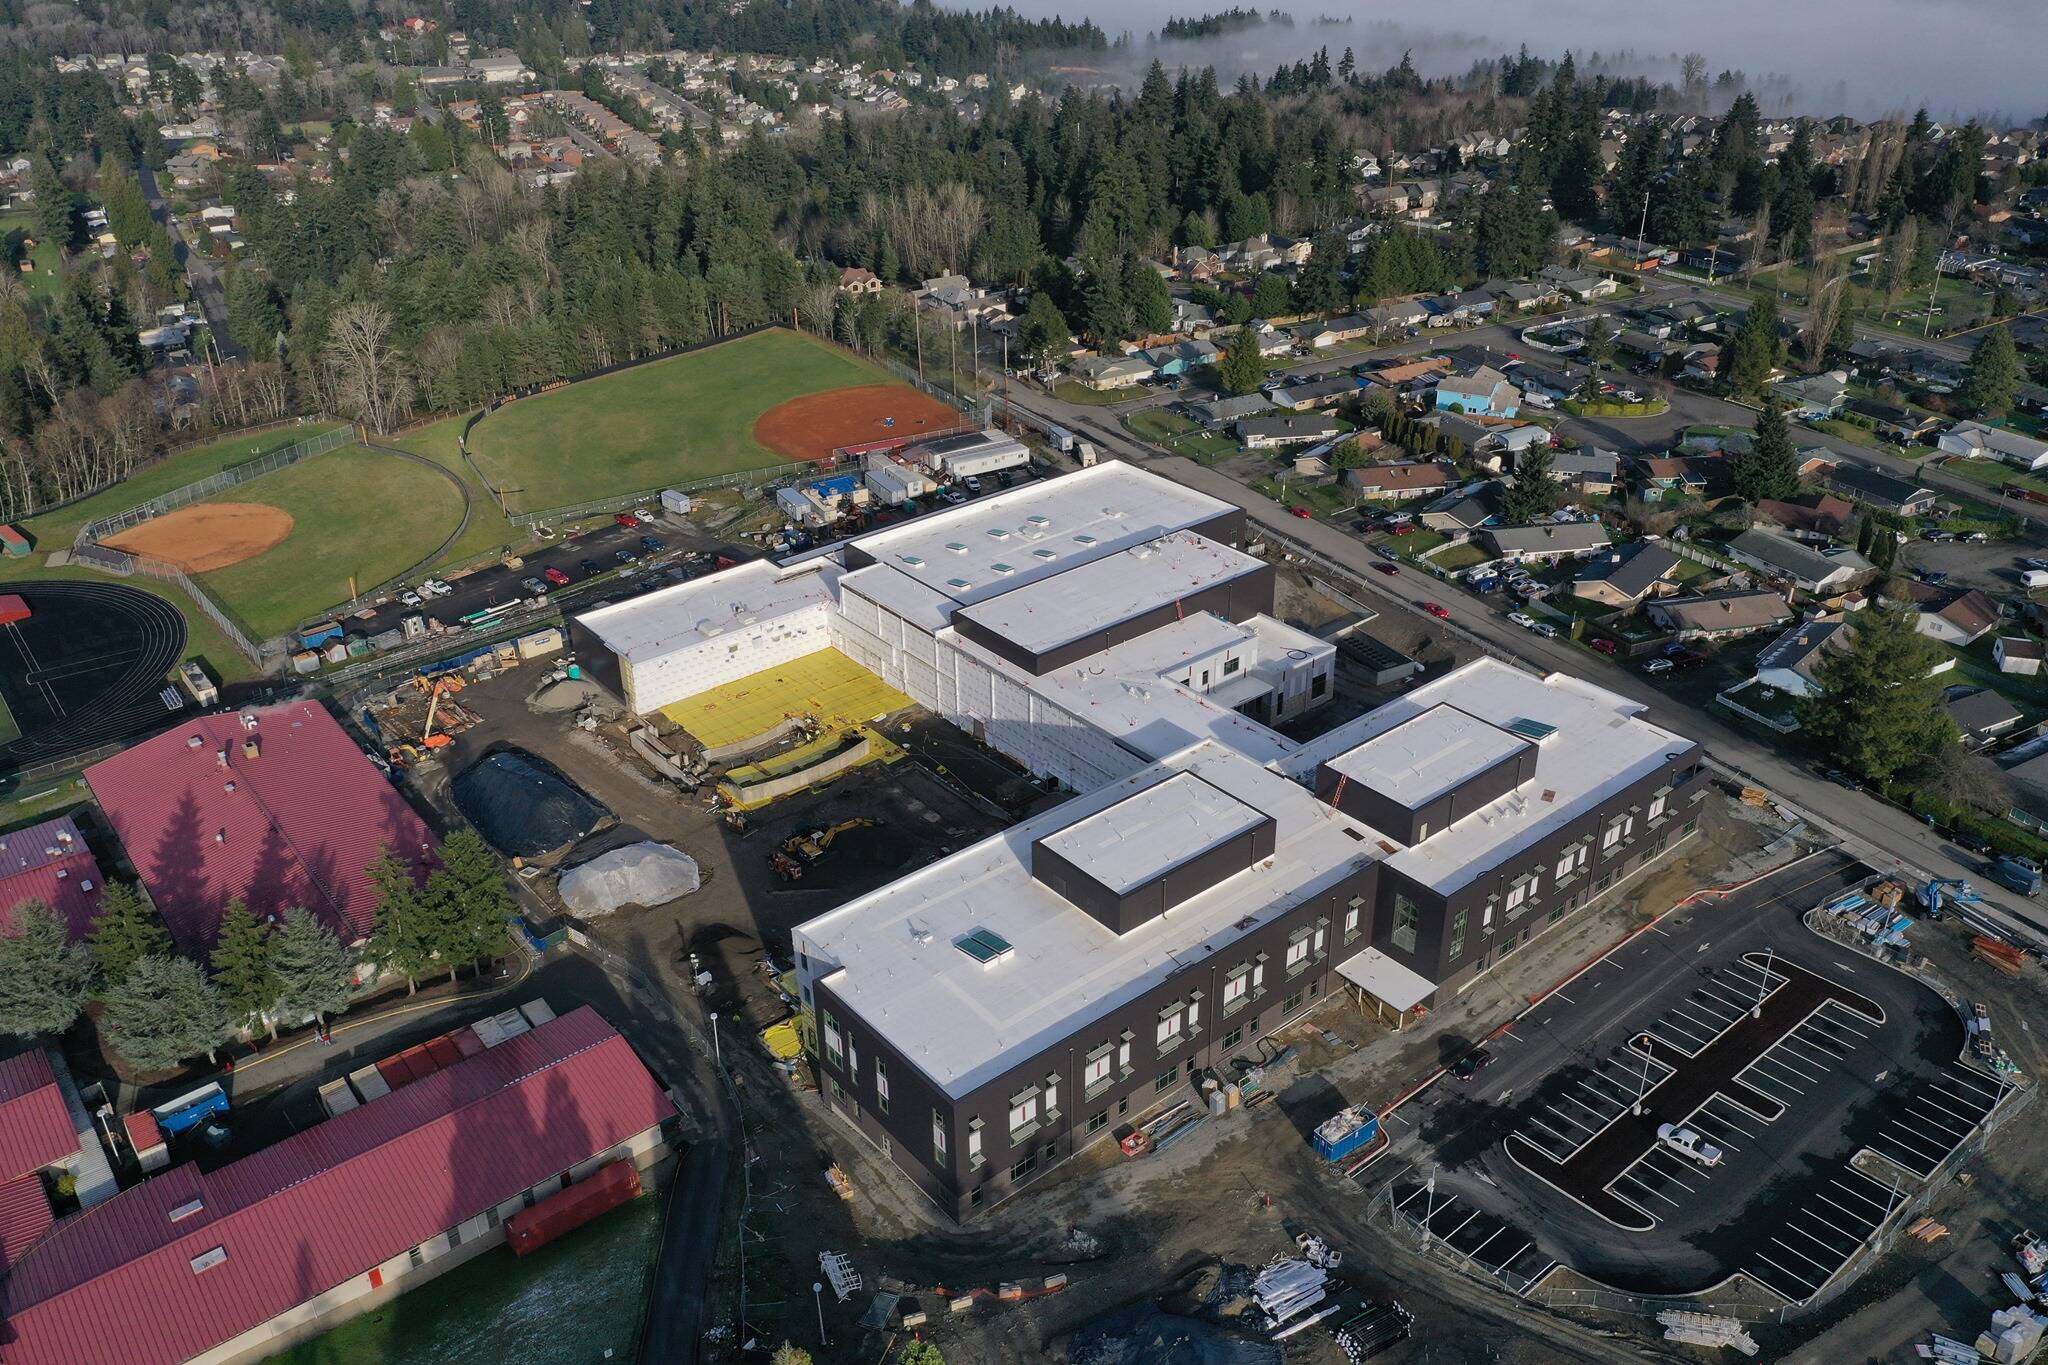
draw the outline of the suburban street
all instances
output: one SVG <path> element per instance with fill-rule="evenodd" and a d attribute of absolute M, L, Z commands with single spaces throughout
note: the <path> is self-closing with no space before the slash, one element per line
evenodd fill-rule
<path fill-rule="evenodd" d="M 171 235 L 179 263 L 184 269 L 194 295 L 204 313 L 219 361 L 224 362 L 245 360 L 246 351 L 234 342 L 230 331 L 227 305 L 220 275 L 211 258 L 188 243 L 181 228 L 172 218 L 153 170 L 147 163 L 138 161 L 136 168 L 137 178 L 153 214 Z"/>
<path fill-rule="evenodd" d="M 1390 579 L 1369 570 L 1376 560 L 1363 540 L 1334 526 L 1293 516 L 1287 508 L 1214 469 L 1162 451 L 1124 431 L 1109 411 L 1061 402 L 1040 392 L 1013 393 L 1012 402 L 1025 412 L 1074 430 L 1112 454 L 1239 506 L 1277 544 L 1345 574 L 1375 607 L 1408 612 L 1427 628 L 1462 637 L 1494 655 L 1541 671 L 1581 674 L 1642 703 L 1652 721 L 1701 740 L 1716 763 L 1743 779 L 1768 788 L 1779 801 L 1815 826 L 1834 832 L 1853 853 L 1881 869 L 1971 879 L 1986 894 L 1985 915 L 2038 943 L 2048 943 L 2048 917 L 2037 907 L 1985 883 L 1980 865 L 1910 814 L 1840 786 L 1707 712 L 1677 703 L 1641 674 L 1560 639 L 1550 640 L 1518 628 L 1453 581 L 1425 580 L 1427 596 L 1451 609 L 1451 621 L 1437 622 L 1422 613 L 1412 578 Z M 1667 432 L 1684 423 L 1748 419 L 1736 405 L 1702 395 L 1678 394 L 1667 418 L 1653 419 Z M 1504 328 L 1484 328 L 1458 337 L 1461 345 L 1513 345 Z M 1802 431 L 1799 437 L 1850 454 L 1847 444 Z M 1403 354 L 1427 348 L 1419 341 L 1375 354 Z M 1679 401 L 1700 416 L 1681 416 Z M 1327 368 L 1330 361 L 1308 362 L 1305 368 Z M 1873 453 L 1854 446 L 1857 459 Z"/>

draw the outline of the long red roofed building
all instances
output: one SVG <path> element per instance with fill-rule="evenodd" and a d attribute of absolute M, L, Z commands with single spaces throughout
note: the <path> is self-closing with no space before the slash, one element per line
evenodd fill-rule
<path fill-rule="evenodd" d="M 65 921 L 72 941 L 83 940 L 97 917 L 104 892 L 104 878 L 76 823 L 68 815 L 0 835 L 0 933 L 13 933 L 13 916 L 20 906 L 33 900 L 55 910 Z"/>
<path fill-rule="evenodd" d="M 257 917 L 280 916 L 292 906 L 305 907 L 350 944 L 369 936 L 378 899 L 367 871 L 386 845 L 423 875 L 437 844 L 431 831 L 330 715 L 315 702 L 294 702 L 279 706 L 197 717 L 87 769 L 86 778 L 179 948 L 201 957 L 209 950 L 228 902 L 239 896 Z"/>
<path fill-rule="evenodd" d="M 617 1160 L 651 1168 L 668 1154 L 661 1127 L 677 1110 L 623 1036 L 586 1005 L 209 1174 L 188 1161 L 56 1224 L 0 1280 L 0 1361 L 7 1365 L 218 1365 L 264 1358 L 366 1310 L 504 1241 L 504 1219 Z"/>

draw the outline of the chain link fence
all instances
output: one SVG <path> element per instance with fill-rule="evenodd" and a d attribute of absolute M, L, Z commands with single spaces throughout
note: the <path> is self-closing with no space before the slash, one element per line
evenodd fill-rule
<path fill-rule="evenodd" d="M 203 589 L 199 583 L 178 567 L 156 558 L 89 544 L 73 550 L 69 562 L 121 577 L 129 577 L 137 573 L 171 583 L 183 590 L 247 659 L 261 671 L 282 651 L 275 647 L 266 650 L 264 643 L 224 606 Z"/>
<path fill-rule="evenodd" d="M 507 514 L 513 524 L 527 527 L 573 521 L 584 517 L 612 513 L 642 504 L 655 504 L 663 491 L 695 493 L 725 488 L 756 489 L 810 472 L 825 473 L 815 461 L 797 461 L 668 484 L 570 506 Z"/>
<path fill-rule="evenodd" d="M 241 484 L 352 442 L 356 438 L 352 428 L 341 427 L 221 470 L 205 478 L 170 491 L 107 518 L 91 521 L 80 528 L 74 542 L 81 549 L 122 531 Z"/>

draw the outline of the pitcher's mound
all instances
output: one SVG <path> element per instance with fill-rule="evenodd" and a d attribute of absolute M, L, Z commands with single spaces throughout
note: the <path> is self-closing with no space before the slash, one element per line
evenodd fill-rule
<path fill-rule="evenodd" d="M 822 460 L 843 446 L 894 440 L 915 442 L 937 431 L 958 429 L 967 419 L 951 407 L 903 384 L 875 384 L 836 389 L 788 400 L 768 410 L 754 424 L 754 440 L 790 460 Z"/>
<path fill-rule="evenodd" d="M 208 503 L 186 507 L 147 521 L 103 541 L 111 548 L 161 559 L 189 572 L 205 572 L 223 568 L 259 555 L 281 543 L 295 528 L 291 514 L 273 506 L 250 503 Z"/>

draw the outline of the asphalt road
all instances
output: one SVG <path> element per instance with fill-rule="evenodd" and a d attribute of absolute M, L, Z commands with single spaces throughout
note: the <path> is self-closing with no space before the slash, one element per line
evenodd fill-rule
<path fill-rule="evenodd" d="M 170 232 L 177 257 L 205 316 L 219 359 L 224 362 L 245 360 L 247 352 L 232 339 L 224 289 L 217 270 L 210 257 L 190 246 L 178 224 L 172 220 L 152 169 L 145 163 L 137 163 L 138 180 L 154 216 Z"/>
<path fill-rule="evenodd" d="M 1651 721 L 1703 742 L 1714 762 L 1766 789 L 1803 818 L 1841 838 L 1854 854 L 1887 871 L 1969 878 L 1986 895 L 1985 918 L 2031 941 L 2048 944 L 2048 916 L 2038 904 L 1986 884 L 1980 861 L 1945 841 L 1918 819 L 1863 794 L 1839 787 L 1772 747 L 1722 722 L 1713 713 L 1675 702 L 1644 675 L 1563 640 L 1549 640 L 1516 627 L 1458 584 L 1406 574 L 1394 580 L 1369 570 L 1376 559 L 1360 539 L 1325 522 L 1295 518 L 1282 506 L 1218 471 L 1162 451 L 1126 433 L 1109 411 L 1066 404 L 1037 392 L 1013 393 L 1012 401 L 1024 410 L 1077 431 L 1111 454 L 1244 508 L 1250 520 L 1287 550 L 1307 553 L 1353 580 L 1369 606 L 1411 613 L 1423 627 L 1453 636 L 1540 673 L 1563 672 L 1582 676 L 1641 703 Z M 1444 604 L 1453 613 L 1451 622 L 1435 621 L 1419 610 L 1424 598 Z M 1476 333 L 1468 333 L 1460 340 L 1485 344 Z"/>

